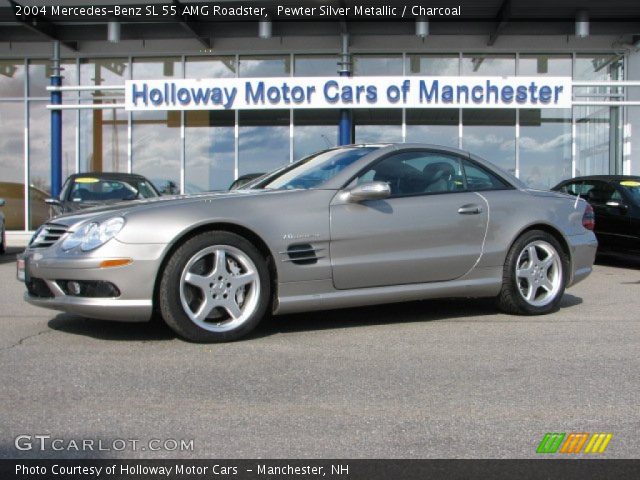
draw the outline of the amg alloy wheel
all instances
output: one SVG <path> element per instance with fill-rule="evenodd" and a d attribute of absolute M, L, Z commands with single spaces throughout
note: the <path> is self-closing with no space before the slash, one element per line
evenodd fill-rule
<path fill-rule="evenodd" d="M 528 244 L 521 252 L 516 262 L 516 275 L 519 291 L 523 299 L 529 304 L 536 307 L 544 306 L 552 302 L 556 297 L 563 283 L 562 272 L 562 267 L 559 254 L 552 245 L 542 240 L 537 240 Z"/>
<path fill-rule="evenodd" d="M 510 250 L 505 261 L 503 272 L 503 283 L 501 291 L 498 297 L 498 306 L 507 313 L 532 315 L 549 313 L 557 309 L 565 289 L 569 261 L 568 257 L 555 237 L 544 231 L 532 230 L 524 234 L 515 241 Z"/>
<path fill-rule="evenodd" d="M 270 284 L 268 270 L 265 259 L 255 247 L 243 237 L 227 232 L 207 232 L 192 238 L 175 251 L 163 272 L 159 292 L 160 311 L 167 324 L 179 334 L 190 340 L 200 342 L 212 342 L 233 340 L 246 334 L 256 326 L 265 314 L 270 299 Z"/>

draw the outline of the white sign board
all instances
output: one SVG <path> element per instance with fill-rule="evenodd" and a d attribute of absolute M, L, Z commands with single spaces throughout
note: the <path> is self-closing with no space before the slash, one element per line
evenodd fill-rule
<path fill-rule="evenodd" d="M 132 80 L 125 83 L 125 109 L 133 111 L 174 110 L 227 110 L 365 108 L 571 108 L 571 77 L 459 77 L 381 76 L 377 77 L 286 77 L 258 78 Z"/>

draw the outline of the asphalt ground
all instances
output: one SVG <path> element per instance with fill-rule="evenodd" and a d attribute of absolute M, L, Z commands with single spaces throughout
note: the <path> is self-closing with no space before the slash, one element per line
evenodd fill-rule
<path fill-rule="evenodd" d="M 500 314 L 489 300 L 442 300 L 278 317 L 266 320 L 250 338 L 231 344 L 203 345 L 186 343 L 161 324 L 127 324 L 90 320 L 29 306 L 22 299 L 24 287 L 15 280 L 14 251 L 0 258 L 0 456 L 6 458 L 53 457 L 138 458 L 534 458 L 536 447 L 546 432 L 610 432 L 614 436 L 602 458 L 640 458 L 640 261 L 609 258 L 598 264 L 590 278 L 567 291 L 559 312 L 543 317 L 519 317 Z M 149 451 L 152 439 L 194 440 L 192 450 Z M 113 450 L 76 452 L 72 445 L 90 438 Z M 63 451 L 40 450 L 35 435 L 50 435 Z M 15 437 L 30 434 L 32 450 L 16 450 Z M 117 440 L 138 440 L 134 452 L 129 441 L 124 452 Z"/>

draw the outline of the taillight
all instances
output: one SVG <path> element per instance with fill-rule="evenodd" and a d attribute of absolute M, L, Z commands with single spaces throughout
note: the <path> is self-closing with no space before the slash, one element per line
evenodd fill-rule
<path fill-rule="evenodd" d="M 585 211 L 583 215 L 582 222 L 583 227 L 588 230 L 594 230 L 595 226 L 595 217 L 593 207 L 587 203 Z"/>

